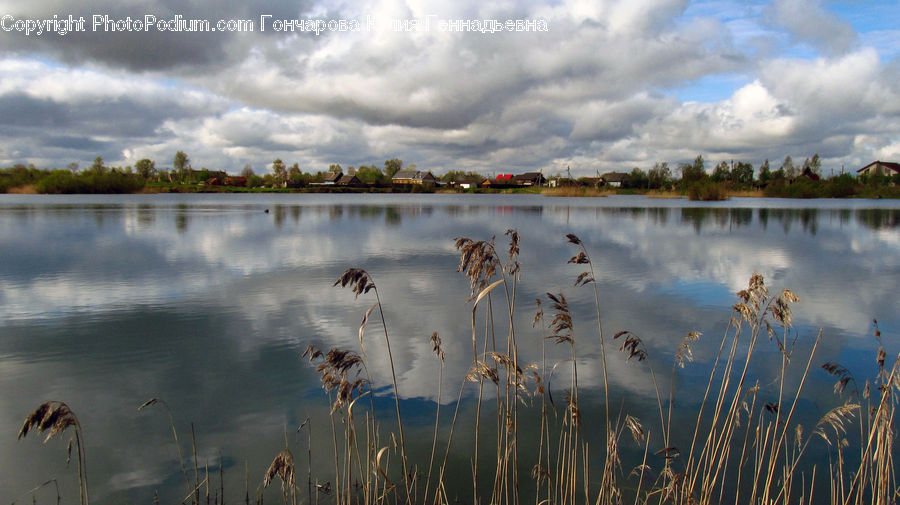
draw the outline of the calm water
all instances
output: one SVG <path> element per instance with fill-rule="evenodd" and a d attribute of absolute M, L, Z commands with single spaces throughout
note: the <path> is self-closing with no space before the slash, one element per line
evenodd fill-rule
<path fill-rule="evenodd" d="M 346 268 L 356 266 L 370 271 L 382 297 L 411 438 L 427 441 L 438 389 L 438 366 L 427 339 L 437 331 L 447 352 L 443 401 L 453 397 L 472 358 L 468 282 L 458 273 L 454 237 L 497 238 L 499 249 L 506 250 L 505 230 L 515 227 L 521 234 L 522 277 L 518 289 L 516 322 L 522 361 L 540 361 L 542 333 L 532 328 L 536 299 L 548 291 L 565 293 L 574 311 L 580 385 L 589 393 L 602 383 L 592 291 L 572 286 L 580 269 L 565 262 L 576 252 L 563 236 L 578 234 L 594 258 L 605 333 L 628 329 L 644 338 L 655 366 L 666 371 L 681 339 L 690 330 L 705 333 L 695 350 L 696 362 L 678 375 L 679 397 L 690 406 L 728 320 L 736 293 L 758 271 L 772 289 L 790 288 L 802 299 L 794 311 L 799 350 L 808 348 L 821 327 L 824 335 L 814 365 L 838 360 L 862 378 L 874 375 L 873 318 L 877 318 L 889 355 L 897 355 L 900 326 L 900 202 L 738 199 L 710 204 L 629 197 L 559 199 L 536 196 L 436 195 L 224 195 L 167 195 L 64 197 L 0 195 L 0 499 L 10 502 L 51 477 L 58 477 L 66 503 L 77 495 L 75 467 L 65 468 L 65 438 L 41 445 L 38 437 L 15 440 L 24 417 L 41 402 L 52 399 L 69 402 L 84 427 L 91 493 L 94 503 L 151 503 L 157 489 L 164 502 L 176 503 L 186 494 L 165 412 L 155 406 L 138 413 L 137 406 L 157 395 L 170 405 L 186 452 L 193 421 L 201 458 L 216 476 L 221 462 L 229 501 L 243 500 L 245 468 L 249 468 L 251 494 L 287 435 L 296 456 L 305 455 L 305 437 L 298 446 L 296 427 L 311 416 L 316 454 L 330 453 L 325 399 L 313 367 L 299 356 L 307 345 L 358 349 L 358 324 L 374 299 L 331 286 Z M 615 350 L 608 361 L 615 406 L 653 423 L 655 399 L 645 366 L 628 362 Z M 803 407 L 813 420 L 841 401 L 832 395 L 830 377 L 816 367 Z M 370 371 L 377 386 L 390 385 L 390 372 L 376 325 L 366 336 Z M 763 377 L 779 363 L 774 346 L 764 345 L 756 371 Z M 596 394 L 586 403 L 587 437 L 591 438 L 591 418 L 602 406 Z M 456 455 L 464 463 L 471 435 L 463 434 Z M 390 415 L 390 392 L 383 387 L 377 403 Z M 55 490 L 39 491 L 39 502 L 53 503 Z M 565 350 L 549 346 L 550 360 L 562 359 Z M 325 463 L 314 478 L 331 479 Z"/>

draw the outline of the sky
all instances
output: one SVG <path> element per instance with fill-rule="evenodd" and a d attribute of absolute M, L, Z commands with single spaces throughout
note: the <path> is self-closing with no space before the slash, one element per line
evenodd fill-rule
<path fill-rule="evenodd" d="M 824 173 L 855 170 L 874 160 L 900 161 L 900 3 L 893 0 L 701 0 L 590 0 L 429 2 L 422 0 L 238 0 L 185 2 L 173 0 L 0 0 L 0 166 L 29 162 L 41 168 L 64 168 L 74 161 L 85 168 L 99 155 L 111 166 L 126 166 L 148 157 L 167 169 L 179 149 L 187 153 L 193 166 L 236 173 L 249 163 L 257 173 L 268 172 L 275 157 L 314 173 L 336 162 L 344 167 L 383 163 L 396 157 L 438 174 L 451 170 L 473 170 L 486 174 L 533 171 L 587 176 L 668 162 L 672 167 L 702 154 L 709 170 L 718 161 L 743 160 L 758 166 L 767 158 L 775 168 L 790 154 L 796 163 L 819 153 Z M 252 30 L 191 32 L 173 19 L 219 21 L 252 20 Z M 84 17 L 83 30 L 26 32 L 32 21 Z M 476 20 L 490 20 L 529 31 L 453 31 Z M 93 24 L 96 15 L 115 21 L 156 19 L 153 25 Z M 320 32 L 286 30 L 294 20 L 325 24 Z"/>

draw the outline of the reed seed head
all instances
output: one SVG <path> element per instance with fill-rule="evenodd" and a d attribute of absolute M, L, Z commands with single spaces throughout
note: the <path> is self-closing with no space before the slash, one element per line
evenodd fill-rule
<path fill-rule="evenodd" d="M 692 350 L 690 344 L 699 339 L 702 333 L 697 331 L 693 331 L 688 333 L 682 341 L 675 355 L 675 362 L 679 367 L 684 368 L 685 362 L 689 362 L 693 361 Z"/>
<path fill-rule="evenodd" d="M 552 304 L 552 308 L 556 311 L 550 325 L 551 334 L 547 337 L 555 340 L 557 344 L 562 343 L 568 343 L 574 346 L 573 331 L 573 324 L 572 319 L 566 299 L 562 293 L 555 295 L 550 292 L 546 293 Z"/>
<path fill-rule="evenodd" d="M 287 449 L 282 449 L 276 456 L 266 472 L 263 483 L 263 487 L 267 487 L 276 476 L 280 477 L 284 485 L 291 487 L 294 485 L 294 466 L 292 453 Z"/>
<path fill-rule="evenodd" d="M 570 233 L 566 235 L 566 237 L 570 243 L 577 245 L 581 245 L 582 244 L 581 240 L 574 234 Z"/>
<path fill-rule="evenodd" d="M 619 349 L 627 354 L 626 361 L 636 357 L 639 362 L 647 358 L 648 354 L 644 346 L 642 341 L 639 337 L 628 330 L 617 332 L 613 337 L 614 340 L 624 336 L 625 338 Z"/>
<path fill-rule="evenodd" d="M 512 276 L 515 276 L 520 270 L 520 264 L 518 260 L 518 256 L 520 251 L 519 246 L 520 237 L 516 229 L 509 229 L 504 233 L 510 238 L 510 243 L 508 251 L 509 262 L 507 265 L 507 273 Z"/>
<path fill-rule="evenodd" d="M 489 366 L 484 361 L 475 361 L 466 376 L 466 380 L 470 382 L 477 383 L 485 379 L 490 380 L 496 384 L 499 384 L 499 376 L 496 369 Z"/>
<path fill-rule="evenodd" d="M 538 323 L 542 320 L 543 316 L 542 301 L 538 298 L 536 301 L 537 310 L 534 317 L 533 322 L 533 327 L 536 327 Z"/>
<path fill-rule="evenodd" d="M 343 288 L 349 285 L 357 298 L 361 294 L 365 294 L 375 288 L 375 284 L 371 281 L 370 275 L 365 270 L 357 268 L 348 268 L 333 285 L 334 286 L 340 285 Z"/>
<path fill-rule="evenodd" d="M 444 356 L 445 358 L 444 351 L 441 345 L 441 339 L 436 331 L 434 332 L 430 338 L 432 345 L 433 352 L 437 355 L 442 363 L 444 362 Z"/>
<path fill-rule="evenodd" d="M 33 411 L 26 419 L 18 434 L 19 439 L 25 437 L 31 430 L 36 429 L 41 433 L 48 432 L 44 440 L 45 444 L 51 438 L 63 432 L 69 427 L 73 426 L 79 428 L 80 426 L 75 415 L 66 403 L 57 401 L 49 401 L 42 404 Z"/>
<path fill-rule="evenodd" d="M 455 244 L 461 255 L 458 271 L 463 272 L 470 282 L 471 295 L 472 299 L 489 284 L 490 280 L 497 272 L 499 261 L 495 255 L 494 240 L 489 241 L 477 241 L 464 237 L 457 237 Z"/>
<path fill-rule="evenodd" d="M 854 378 L 849 370 L 834 362 L 827 362 L 821 366 L 825 371 L 838 379 L 834 386 L 834 394 L 842 395 L 845 390 L 847 385 Z"/>

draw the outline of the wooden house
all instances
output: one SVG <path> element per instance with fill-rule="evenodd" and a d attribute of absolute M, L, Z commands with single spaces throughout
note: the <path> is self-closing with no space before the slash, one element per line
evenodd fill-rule
<path fill-rule="evenodd" d="M 875 161 L 858 170 L 857 175 L 879 175 L 892 176 L 900 173 L 900 163 L 890 162 Z"/>
<path fill-rule="evenodd" d="M 437 180 L 430 171 L 400 170 L 391 179 L 392 184 L 397 185 L 415 185 L 432 186 L 436 184 Z"/>

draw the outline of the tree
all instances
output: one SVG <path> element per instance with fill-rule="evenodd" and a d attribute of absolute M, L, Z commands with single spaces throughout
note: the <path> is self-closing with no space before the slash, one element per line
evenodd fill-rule
<path fill-rule="evenodd" d="M 144 159 L 138 160 L 135 164 L 135 169 L 139 175 L 145 179 L 149 179 L 154 174 L 155 170 L 155 162 L 149 159 L 145 158 Z"/>
<path fill-rule="evenodd" d="M 368 166 L 362 165 L 356 171 L 356 177 L 362 182 L 368 184 L 375 184 L 383 181 L 384 175 L 380 169 L 374 165 Z"/>
<path fill-rule="evenodd" d="M 190 168 L 190 161 L 188 157 L 184 152 L 179 150 L 175 155 L 173 161 L 173 167 L 178 173 L 180 180 L 183 181 L 185 180 L 186 173 Z"/>
<path fill-rule="evenodd" d="M 634 188 L 644 188 L 648 187 L 648 178 L 645 172 L 638 167 L 634 167 L 629 176 L 627 186 Z"/>
<path fill-rule="evenodd" d="M 813 155 L 812 159 L 808 158 L 804 160 L 803 166 L 802 173 L 812 173 L 820 176 L 821 167 L 821 162 L 818 154 L 817 153 Z"/>
<path fill-rule="evenodd" d="M 392 178 L 396 173 L 402 169 L 403 163 L 401 159 L 395 158 L 384 161 L 385 170 L 384 171 L 388 178 Z"/>
<path fill-rule="evenodd" d="M 723 161 L 715 166 L 711 179 L 715 182 L 720 182 L 725 181 L 731 179 L 731 171 L 727 162 Z"/>
<path fill-rule="evenodd" d="M 251 165 L 249 163 L 244 165 L 240 174 L 241 176 L 247 178 L 248 180 L 251 176 L 255 175 L 255 173 Z"/>
<path fill-rule="evenodd" d="M 652 169 L 649 170 L 648 175 L 648 186 L 652 189 L 660 189 L 668 187 L 671 181 L 671 171 L 666 161 L 661 163 L 657 162 Z"/>
<path fill-rule="evenodd" d="M 73 174 L 77 174 L 79 170 L 79 164 L 76 162 L 72 162 L 67 165 L 67 169 Z"/>
<path fill-rule="evenodd" d="M 103 160 L 101 156 L 97 156 L 91 166 L 89 170 L 94 173 L 101 174 L 105 173 L 107 169 L 104 164 Z"/>
<path fill-rule="evenodd" d="M 701 155 L 698 155 L 692 164 L 682 163 L 679 167 L 682 173 L 682 180 L 684 183 L 688 183 L 696 181 L 706 177 L 704 162 Z"/>
<path fill-rule="evenodd" d="M 330 164 L 329 167 L 328 171 L 331 173 L 335 173 L 342 172 L 342 168 L 340 164 Z"/>
<path fill-rule="evenodd" d="M 753 167 L 751 163 L 742 162 L 738 162 L 736 166 L 733 169 L 731 175 L 731 180 L 739 184 L 745 184 L 752 183 L 753 179 Z"/>
<path fill-rule="evenodd" d="M 769 183 L 773 179 L 773 175 L 770 169 L 769 159 L 766 159 L 760 168 L 759 179 L 760 184 L 764 186 Z"/>
<path fill-rule="evenodd" d="M 790 154 L 785 159 L 780 168 L 786 178 L 791 179 L 795 179 L 797 175 L 797 170 L 794 166 Z"/>
<path fill-rule="evenodd" d="M 287 171 L 286 166 L 283 161 L 279 157 L 273 161 L 272 166 L 273 173 L 274 179 L 275 184 L 282 185 L 286 182 L 287 178 Z"/>
<path fill-rule="evenodd" d="M 303 176 L 302 172 L 299 167 L 299 164 L 295 162 L 288 171 L 288 180 L 295 184 L 299 185 L 303 183 Z"/>

